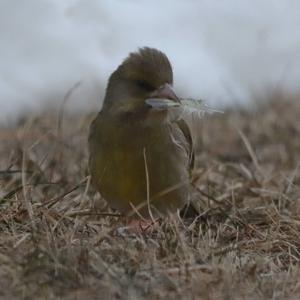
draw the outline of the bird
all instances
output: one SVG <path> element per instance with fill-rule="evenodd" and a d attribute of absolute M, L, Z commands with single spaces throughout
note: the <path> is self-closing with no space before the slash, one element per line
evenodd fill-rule
<path fill-rule="evenodd" d="M 171 213 L 177 212 L 189 201 L 191 193 L 191 175 L 194 165 L 194 155 L 192 134 L 188 124 L 179 112 L 180 108 L 173 108 L 156 109 L 147 103 L 147 99 L 167 99 L 175 103 L 181 102 L 173 88 L 173 72 L 171 64 L 167 56 L 157 48 L 143 47 L 131 53 L 125 59 L 110 76 L 108 82 L 102 108 L 90 125 L 90 129 L 88 141 L 89 147 L 89 166 L 92 184 L 109 205 L 110 207 L 119 211 L 124 215 L 146 218 L 161 217 Z"/>

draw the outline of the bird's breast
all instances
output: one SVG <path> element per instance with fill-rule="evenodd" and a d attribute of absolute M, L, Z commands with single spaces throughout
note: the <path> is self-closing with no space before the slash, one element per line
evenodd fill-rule
<path fill-rule="evenodd" d="M 104 198 L 109 201 L 112 206 L 126 212 L 130 209 L 129 201 L 134 205 L 137 205 L 146 199 L 148 187 L 151 198 L 156 195 L 167 189 L 177 185 L 183 182 L 182 187 L 178 189 L 176 193 L 165 196 L 163 201 L 172 201 L 168 198 L 172 197 L 174 203 L 183 201 L 183 194 L 186 194 L 186 185 L 184 184 L 188 179 L 188 173 L 187 169 L 188 161 L 188 156 L 184 148 L 184 139 L 178 127 L 174 124 L 166 122 L 126 122 L 118 120 L 101 120 L 94 124 L 94 131 L 97 133 L 91 133 L 90 144 L 90 167 L 94 183 Z"/>

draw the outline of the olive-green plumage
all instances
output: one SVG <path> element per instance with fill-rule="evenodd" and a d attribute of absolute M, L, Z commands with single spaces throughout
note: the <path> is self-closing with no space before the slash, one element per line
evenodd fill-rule
<path fill-rule="evenodd" d="M 143 216 L 148 216 L 148 210 L 147 199 L 150 199 L 152 213 L 155 215 L 174 211 L 181 208 L 189 200 L 190 192 L 190 173 L 192 166 L 192 140 L 187 124 L 176 112 L 167 110 L 155 110 L 146 104 L 145 100 L 150 97 L 168 97 L 177 102 L 177 98 L 171 88 L 173 81 L 172 69 L 168 58 L 161 52 L 155 49 L 143 48 L 137 52 L 130 55 L 111 76 L 109 80 L 102 110 L 91 124 L 89 140 L 90 159 L 89 164 L 93 184 L 100 193 L 108 202 L 110 206 L 119 210 L 126 215 L 132 211 L 132 205 L 137 208 Z"/>

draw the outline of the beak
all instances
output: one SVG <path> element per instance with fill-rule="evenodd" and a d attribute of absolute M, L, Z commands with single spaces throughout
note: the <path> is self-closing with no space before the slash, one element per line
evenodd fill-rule
<path fill-rule="evenodd" d="M 174 101 L 175 102 L 180 102 L 179 98 L 178 98 L 173 89 L 171 85 L 167 83 L 161 86 L 152 93 L 150 95 L 151 98 L 156 98 L 169 99 Z"/>

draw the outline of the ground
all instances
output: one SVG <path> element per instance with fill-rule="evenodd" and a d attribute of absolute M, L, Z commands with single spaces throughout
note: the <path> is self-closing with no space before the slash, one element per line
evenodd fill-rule
<path fill-rule="evenodd" d="M 209 115 L 204 119 L 201 135 L 203 142 L 202 148 L 197 157 L 200 177 L 197 183 L 199 198 L 200 214 L 186 217 L 170 216 L 146 232 L 136 234 L 123 228 L 124 219 L 111 210 L 90 185 L 87 167 L 88 157 L 86 143 L 88 128 L 92 115 L 69 115 L 47 111 L 39 116 L 23 117 L 16 126 L 2 127 L 0 134 L 0 299 L 7 299 L 296 299 L 300 299 L 299 268 L 300 252 L 300 103 L 300 96 L 282 96 L 279 92 L 257 102 L 257 108 L 253 110 L 232 109 L 220 114 Z"/>

